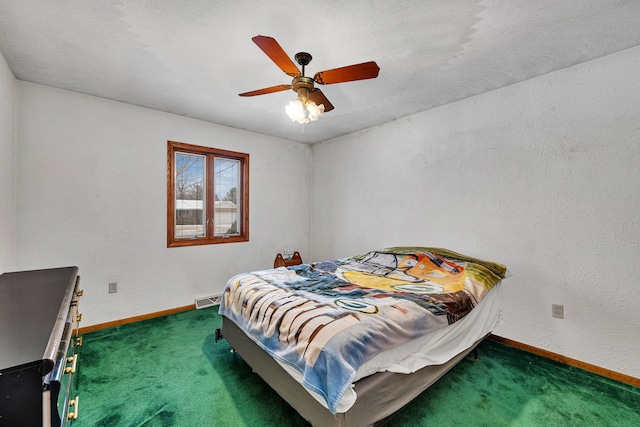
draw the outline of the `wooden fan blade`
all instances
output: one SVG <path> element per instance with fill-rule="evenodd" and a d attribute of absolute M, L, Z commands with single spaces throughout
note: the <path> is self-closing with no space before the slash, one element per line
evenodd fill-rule
<path fill-rule="evenodd" d="M 274 38 L 266 36 L 261 36 L 259 35 L 252 38 L 255 44 L 283 71 L 288 75 L 292 77 L 296 77 L 301 75 L 299 69 Z"/>
<path fill-rule="evenodd" d="M 358 80 L 376 78 L 378 75 L 380 69 L 374 61 L 328 70 L 319 72 L 315 74 L 314 79 L 316 82 L 323 85 L 328 84 L 332 84 Z"/>
<path fill-rule="evenodd" d="M 247 97 L 260 95 L 272 93 L 287 90 L 292 89 L 292 85 L 277 85 L 279 86 L 274 86 L 253 91 L 242 93 L 238 95 L 240 96 Z"/>
<path fill-rule="evenodd" d="M 308 98 L 312 101 L 317 105 L 324 104 L 324 113 L 331 111 L 334 107 L 320 90 L 316 88 L 309 92 Z"/>

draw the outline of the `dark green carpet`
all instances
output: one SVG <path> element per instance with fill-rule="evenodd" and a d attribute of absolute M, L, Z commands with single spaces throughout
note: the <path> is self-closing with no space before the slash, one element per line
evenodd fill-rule
<path fill-rule="evenodd" d="M 80 398 L 80 416 L 74 427 L 116 426 L 303 426 L 308 424 L 266 385 L 230 348 L 226 341 L 214 342 L 214 330 L 221 325 L 217 307 L 181 313 L 86 334 L 79 358 L 78 387 Z M 467 357 L 444 377 L 391 419 L 388 426 L 640 426 L 640 389 L 561 364 L 491 341 L 486 341 L 479 347 L 480 361 Z"/>

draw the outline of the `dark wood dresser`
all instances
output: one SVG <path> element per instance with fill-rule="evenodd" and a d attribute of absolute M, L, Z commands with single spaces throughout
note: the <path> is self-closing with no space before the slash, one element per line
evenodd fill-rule
<path fill-rule="evenodd" d="M 77 266 L 6 273 L 0 275 L 0 427 L 69 426 L 78 415 L 79 400 L 75 394 L 75 375 L 78 364 L 78 349 L 81 344 L 81 337 L 77 334 L 81 316 L 78 312 L 78 301 L 83 292 L 79 288 L 80 279 Z"/>

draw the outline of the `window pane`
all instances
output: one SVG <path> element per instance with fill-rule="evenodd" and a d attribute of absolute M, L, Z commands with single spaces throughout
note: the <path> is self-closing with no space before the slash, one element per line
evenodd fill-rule
<path fill-rule="evenodd" d="M 175 158 L 175 229 L 175 238 L 190 238 L 201 237 L 205 235 L 206 204 L 205 199 L 206 190 L 205 185 L 206 158 L 202 155 L 198 155 L 182 153 L 176 153 Z"/>
<path fill-rule="evenodd" d="M 241 166 L 240 161 L 226 158 L 215 157 L 214 181 L 215 189 L 214 228 L 214 232 L 215 236 L 238 235 L 241 233 L 241 225 L 238 220 L 241 214 L 238 201 L 241 200 L 240 187 L 240 170 Z"/>

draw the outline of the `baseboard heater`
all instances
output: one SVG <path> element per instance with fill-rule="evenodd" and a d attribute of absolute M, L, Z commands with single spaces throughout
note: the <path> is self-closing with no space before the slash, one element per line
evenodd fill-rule
<path fill-rule="evenodd" d="M 195 299 L 195 303 L 196 309 L 200 309 L 209 307 L 220 304 L 222 295 L 220 294 L 216 294 L 218 295 L 214 295 L 198 298 Z"/>

